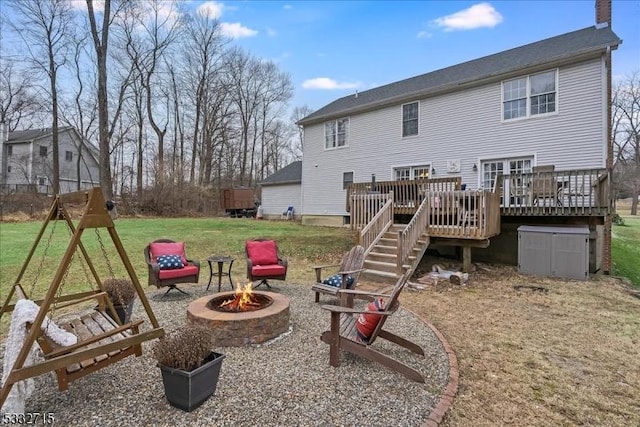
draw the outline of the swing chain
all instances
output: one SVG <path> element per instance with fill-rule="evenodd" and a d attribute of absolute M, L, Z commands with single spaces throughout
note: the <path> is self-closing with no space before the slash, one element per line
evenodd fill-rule
<path fill-rule="evenodd" d="M 39 261 L 39 264 L 36 270 L 34 279 L 29 291 L 29 297 L 32 298 L 34 293 L 35 287 L 38 281 L 41 272 L 44 266 L 45 259 L 51 244 L 56 227 L 58 223 L 58 220 L 55 220 L 52 227 L 47 240 L 41 257 Z M 58 207 L 58 215 L 64 216 L 63 211 Z"/>
<path fill-rule="evenodd" d="M 98 241 L 104 258 L 111 278 L 115 278 L 115 275 L 105 247 L 104 243 L 98 230 L 98 228 L 94 228 L 95 233 Z"/>

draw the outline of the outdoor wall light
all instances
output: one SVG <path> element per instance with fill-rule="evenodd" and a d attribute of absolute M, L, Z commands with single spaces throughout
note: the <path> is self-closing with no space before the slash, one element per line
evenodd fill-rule
<path fill-rule="evenodd" d="M 432 167 L 431 172 L 432 175 L 435 175 L 436 173 L 436 171 L 434 167 Z"/>
<path fill-rule="evenodd" d="M 472 169 L 474 172 L 477 172 L 478 168 L 477 169 L 477 164 L 474 163 Z"/>

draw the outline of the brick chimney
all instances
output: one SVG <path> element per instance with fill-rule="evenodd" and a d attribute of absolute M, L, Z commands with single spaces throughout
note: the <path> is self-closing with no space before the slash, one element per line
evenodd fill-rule
<path fill-rule="evenodd" d="M 611 21 L 612 13 L 611 0 L 595 0 L 595 10 L 596 26 L 600 27 L 601 25 L 607 23 L 611 28 Z"/>

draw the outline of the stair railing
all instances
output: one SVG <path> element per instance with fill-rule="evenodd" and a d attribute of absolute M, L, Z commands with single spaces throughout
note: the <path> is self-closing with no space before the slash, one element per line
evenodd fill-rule
<path fill-rule="evenodd" d="M 358 237 L 358 244 L 365 248 L 365 257 L 368 255 L 371 249 L 375 244 L 393 224 L 393 217 L 394 213 L 393 208 L 393 192 L 389 192 L 387 200 L 366 226 L 361 229 L 357 235 Z"/>
<path fill-rule="evenodd" d="M 430 210 L 429 197 L 425 197 L 411 220 L 403 230 L 398 231 L 397 257 L 396 272 L 399 276 L 403 274 L 402 270 L 419 239 L 427 230 L 428 228 Z"/>

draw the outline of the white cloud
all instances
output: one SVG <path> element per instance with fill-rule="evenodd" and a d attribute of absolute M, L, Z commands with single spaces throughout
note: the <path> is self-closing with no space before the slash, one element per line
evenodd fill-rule
<path fill-rule="evenodd" d="M 325 77 L 317 77 L 319 78 L 310 79 L 303 82 L 302 86 L 306 89 L 336 90 L 339 89 L 354 89 L 360 87 L 362 83 L 356 82 L 339 82 L 333 79 Z"/>
<path fill-rule="evenodd" d="M 292 9 L 292 5 L 289 4 L 285 4 L 283 7 L 283 9 L 288 10 Z"/>
<path fill-rule="evenodd" d="M 223 35 L 234 39 L 246 37 L 251 37 L 257 35 L 258 31 L 246 27 L 239 23 L 227 23 L 225 22 L 220 24 L 221 32 Z"/>
<path fill-rule="evenodd" d="M 86 12 L 88 10 L 87 7 L 86 0 L 70 0 L 70 4 L 73 9 L 81 10 Z M 100 12 L 100 13 L 104 12 L 105 3 L 104 0 L 93 0 L 93 8 L 95 12 Z"/>
<path fill-rule="evenodd" d="M 201 16 L 211 19 L 217 19 L 221 17 L 223 13 L 223 9 L 225 8 L 224 4 L 214 1 L 208 1 L 201 4 L 197 9 L 197 13 Z"/>
<path fill-rule="evenodd" d="M 276 30 L 271 28 L 267 28 L 266 31 L 268 36 L 273 37 L 277 35 L 277 31 Z"/>
<path fill-rule="evenodd" d="M 417 34 L 417 38 L 421 39 L 422 38 L 431 38 L 432 34 L 428 32 L 423 30 L 424 31 L 419 31 Z"/>
<path fill-rule="evenodd" d="M 488 3 L 479 3 L 456 13 L 435 19 L 432 23 L 434 26 L 442 28 L 446 31 L 465 30 L 487 27 L 491 28 L 503 21 L 502 15 L 498 12 Z"/>

